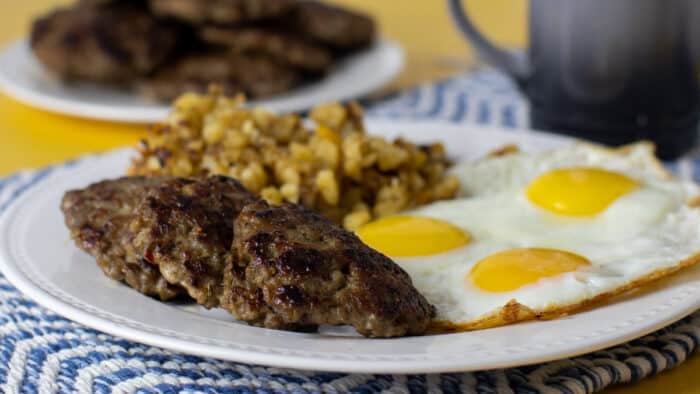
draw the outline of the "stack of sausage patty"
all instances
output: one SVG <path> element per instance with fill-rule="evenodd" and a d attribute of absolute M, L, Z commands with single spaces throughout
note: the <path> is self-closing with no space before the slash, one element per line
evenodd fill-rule
<path fill-rule="evenodd" d="M 205 92 L 210 84 L 217 84 L 229 95 L 243 93 L 250 97 L 262 97 L 286 91 L 304 82 L 322 77 L 340 58 L 371 45 L 375 32 L 374 22 L 368 16 L 314 1 L 301 0 L 81 0 L 72 6 L 55 10 L 34 22 L 31 37 L 31 47 L 37 57 L 46 67 L 66 80 L 84 80 L 134 88 L 146 95 L 162 100 L 170 100 L 188 91 Z"/>

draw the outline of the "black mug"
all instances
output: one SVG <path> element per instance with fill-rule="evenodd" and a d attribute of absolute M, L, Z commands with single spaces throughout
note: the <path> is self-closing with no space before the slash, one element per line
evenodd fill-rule
<path fill-rule="evenodd" d="M 676 158 L 693 147 L 697 139 L 698 122 L 700 118 L 700 91 L 698 67 L 698 47 L 700 28 L 700 0 L 530 0 L 530 46 L 526 56 L 521 57 L 494 46 L 473 25 L 459 0 L 447 0 L 455 23 L 484 59 L 509 74 L 530 101 L 531 127 L 572 135 L 610 145 L 619 145 L 643 139 L 653 141 L 657 147 L 657 154 L 663 158 Z"/>

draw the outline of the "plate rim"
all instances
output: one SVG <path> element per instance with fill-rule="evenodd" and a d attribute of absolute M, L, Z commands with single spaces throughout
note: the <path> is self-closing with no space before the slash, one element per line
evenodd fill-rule
<path fill-rule="evenodd" d="M 98 104 L 72 99 L 62 99 L 14 82 L 10 75 L 5 71 L 10 52 L 14 50 L 22 50 L 29 51 L 29 40 L 27 35 L 0 47 L 0 91 L 9 97 L 25 105 L 57 114 L 101 121 L 109 121 L 136 124 L 147 124 L 163 120 L 170 110 L 170 104 L 164 104 L 151 108 L 110 108 L 104 104 Z M 344 101 L 370 94 L 386 86 L 398 77 L 405 68 L 406 64 L 406 58 L 405 51 L 398 41 L 380 35 L 367 51 L 373 50 L 384 56 L 392 57 L 392 62 L 384 65 L 384 72 L 377 75 L 375 83 L 355 88 L 345 89 L 324 99 L 324 101 Z M 258 100 L 250 100 L 249 105 L 268 107 L 280 107 L 272 111 L 279 112 L 305 111 L 317 104 L 303 98 L 303 90 L 307 86 L 303 85 L 288 92 Z M 362 56 L 363 52 L 359 52 L 350 56 Z M 139 98 L 135 92 L 133 98 Z M 103 88 L 109 90 L 109 86 Z M 294 92 L 298 89 L 302 91 Z"/>
<path fill-rule="evenodd" d="M 330 360 L 326 358 L 312 359 L 302 355 L 285 355 L 238 349 L 225 348 L 199 343 L 194 343 L 138 330 L 92 314 L 53 295 L 24 274 L 13 259 L 7 243 L 10 226 L 15 218 L 22 212 L 22 202 L 30 198 L 34 189 L 56 175 L 55 171 L 65 172 L 60 176 L 69 176 L 72 168 L 90 160 L 102 159 L 107 160 L 113 156 L 133 151 L 129 148 L 123 148 L 100 154 L 87 155 L 69 165 L 62 164 L 46 169 L 47 175 L 27 188 L 22 195 L 11 200 L 9 207 L 0 214 L 0 269 L 17 289 L 40 304 L 64 317 L 100 331 L 141 343 L 184 353 L 232 361 L 306 370 L 357 373 L 428 373 L 461 372 L 488 369 L 514 367 L 572 357 L 602 349 L 640 337 L 681 319 L 696 310 L 700 305 L 700 300 L 676 311 L 669 317 L 649 323 L 646 319 L 649 312 L 636 316 L 636 322 L 642 322 L 641 326 L 622 335 L 611 335 L 606 341 L 598 341 L 596 345 L 563 350 L 545 349 L 536 357 L 529 356 L 527 351 L 513 354 L 506 360 L 465 368 L 463 364 L 456 363 L 449 365 L 444 362 L 436 362 L 430 365 L 418 362 L 402 363 L 360 359 Z M 478 128 L 492 131 L 504 129 L 497 127 L 488 127 L 473 125 L 461 125 L 443 121 L 417 121 L 377 120 L 367 120 L 372 129 L 384 123 L 384 127 L 402 128 L 410 123 L 420 128 L 425 127 Z M 370 339 L 374 341 L 395 341 L 401 339 Z"/>

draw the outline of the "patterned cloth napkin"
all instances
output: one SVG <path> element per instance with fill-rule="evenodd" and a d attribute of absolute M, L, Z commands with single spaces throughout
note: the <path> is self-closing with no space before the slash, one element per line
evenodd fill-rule
<path fill-rule="evenodd" d="M 96 331 L 58 316 L 25 297 L 0 274 L 0 392 L 5 393 L 257 393 L 422 393 L 588 393 L 598 391 L 613 384 L 632 382 L 673 367 L 684 361 L 696 348 L 700 339 L 700 311 L 671 326 L 629 343 L 571 359 L 518 368 L 478 372 L 426 375 L 381 375 L 310 372 L 255 366 L 185 355 L 132 342 Z M 496 125 L 511 129 L 527 125 L 527 105 L 506 78 L 491 69 L 474 73 L 404 91 L 387 98 L 366 103 L 368 116 L 435 119 Z M 43 173 L 39 171 L 19 173 L 0 180 L 0 213 L 22 193 L 27 192 Z M 700 154 L 690 155 L 668 167 L 682 177 L 700 180 Z"/>

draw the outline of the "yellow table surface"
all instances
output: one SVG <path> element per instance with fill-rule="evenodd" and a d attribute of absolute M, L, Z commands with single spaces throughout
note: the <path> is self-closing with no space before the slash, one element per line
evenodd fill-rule
<path fill-rule="evenodd" d="M 0 176 L 25 168 L 32 168 L 78 156 L 85 153 L 102 151 L 136 142 L 147 126 L 119 124 L 81 119 L 54 114 L 28 107 L 0 94 Z M 401 42 L 407 54 L 407 67 L 392 87 L 408 87 L 418 82 L 446 76 L 465 69 L 476 62 L 473 53 L 453 27 L 442 0 L 405 0 L 400 2 L 379 0 L 335 0 L 370 12 L 377 17 L 385 35 Z M 526 41 L 526 0 L 470 0 L 469 7 L 479 25 L 496 41 L 506 46 L 522 46 Z M 700 356 L 696 355 L 677 368 L 636 384 L 610 389 L 606 392 L 617 394 L 666 393 L 700 393 L 700 381 L 695 381 L 694 374 L 700 371 Z M 3 0 L 0 11 L 0 44 L 4 45 L 25 34 L 32 18 L 53 6 L 69 2 L 53 0 L 27 0 L 17 1 Z"/>

